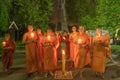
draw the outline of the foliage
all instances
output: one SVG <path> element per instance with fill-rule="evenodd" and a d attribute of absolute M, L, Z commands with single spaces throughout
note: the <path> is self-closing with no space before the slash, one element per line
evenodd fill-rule
<path fill-rule="evenodd" d="M 97 14 L 96 19 L 96 25 L 102 25 L 103 29 L 107 29 L 114 34 L 116 29 L 116 27 L 117 29 L 120 23 L 119 20 L 120 22 L 120 14 L 119 16 L 120 12 L 120 6 L 119 8 L 120 1 L 118 0 L 99 0 L 98 3 L 97 9 L 96 10 Z"/>
<path fill-rule="evenodd" d="M 81 19 L 86 17 L 90 17 L 91 18 L 95 17 L 96 13 L 96 9 L 97 1 L 95 0 L 66 0 L 66 7 L 68 18 L 69 20 L 76 23 L 81 23 L 79 24 L 84 23 L 88 23 L 83 21 Z"/>
<path fill-rule="evenodd" d="M 111 45 L 111 48 L 112 54 L 119 54 L 120 56 L 120 45 Z"/>
<path fill-rule="evenodd" d="M 0 27 L 2 31 L 7 31 L 9 23 L 9 8 L 11 5 L 10 4 L 10 0 L 3 0 L 5 1 L 0 1 Z"/>
<path fill-rule="evenodd" d="M 22 6 L 18 9 L 20 9 L 19 14 L 26 13 L 23 15 L 25 20 L 27 20 L 27 25 L 25 24 L 26 27 L 28 24 L 32 24 L 37 28 L 42 28 L 44 31 L 47 27 L 48 29 L 48 26 L 49 22 L 52 9 L 52 1 L 50 0 L 28 0 L 22 1 L 24 0 L 19 0 L 19 5 Z"/>
<path fill-rule="evenodd" d="M 66 0 L 67 2 L 66 8 L 67 10 L 67 14 L 70 21 L 84 25 L 85 25 L 86 29 L 94 29 L 99 25 L 101 25 L 103 29 L 107 29 L 108 30 L 113 34 L 115 34 L 116 27 L 117 28 L 118 28 L 120 24 L 120 10 L 119 3 L 120 5 L 120 0 L 73 0 L 75 1 L 71 0 Z"/>
<path fill-rule="evenodd" d="M 85 29 L 94 30 L 95 28 L 95 24 L 93 24 L 94 22 L 94 18 L 90 17 L 90 15 L 86 15 L 85 17 L 82 17 L 80 21 L 78 21 L 82 23 L 80 24 L 85 26 Z"/>
<path fill-rule="evenodd" d="M 4 4 L 2 4 L 3 2 L 0 3 L 1 4 L 0 7 L 1 11 L 0 9 L 0 23 L 2 24 L 1 26 L 3 27 L 2 30 L 5 29 L 5 30 L 9 27 L 7 26 L 11 24 L 7 23 L 14 20 L 17 24 L 19 28 L 23 28 L 28 27 L 26 26 L 30 24 L 34 25 L 35 28 L 42 28 L 42 30 L 46 30 L 49 26 L 49 22 L 51 14 L 53 9 L 52 0 L 13 0 L 15 1 L 11 0 L 5 0 L 5 1 L 8 5 L 8 2 L 11 6 L 12 7 L 7 6 Z"/>

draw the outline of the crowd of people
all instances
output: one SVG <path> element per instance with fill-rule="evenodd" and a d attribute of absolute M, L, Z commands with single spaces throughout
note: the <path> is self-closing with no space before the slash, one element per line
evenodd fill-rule
<path fill-rule="evenodd" d="M 112 59 L 110 47 L 110 37 L 108 32 L 105 33 L 105 35 L 102 35 L 102 31 L 100 27 L 97 28 L 95 36 L 91 36 L 89 30 L 84 31 L 84 26 L 79 26 L 78 31 L 76 25 L 72 26 L 72 31 L 69 35 L 67 31 L 63 31 L 62 33 L 58 30 L 55 31 L 55 33 L 51 30 L 53 29 L 48 29 L 43 35 L 41 29 L 36 29 L 38 30 L 34 31 L 34 27 L 32 25 L 28 25 L 28 32 L 25 33 L 23 37 L 22 43 L 25 44 L 26 52 L 26 67 L 27 73 L 29 77 L 33 75 L 36 72 L 40 73 L 43 68 L 46 72 L 45 77 L 47 77 L 49 73 L 52 76 L 54 76 L 54 72 L 56 71 L 58 64 L 58 60 L 62 59 L 61 58 L 63 48 L 65 50 L 66 58 L 67 59 L 69 59 L 74 62 L 74 70 L 75 68 L 78 72 L 79 70 L 80 77 L 83 77 L 83 74 L 85 66 L 89 65 L 93 71 L 94 71 L 96 76 L 100 76 L 102 78 L 104 77 L 103 74 L 105 71 L 106 64 L 106 60 L 107 56 L 112 62 Z M 3 70 L 8 70 L 11 65 L 12 64 L 7 64 L 13 62 L 9 62 L 8 58 L 4 58 L 8 56 L 4 56 L 5 55 L 9 53 L 10 50 L 11 52 L 11 54 L 10 55 L 14 53 L 15 47 L 15 45 L 13 41 L 10 42 L 14 44 L 11 44 L 11 45 L 8 43 L 9 41 L 6 43 L 10 45 L 3 45 L 3 57 L 2 62 L 3 60 Z M 7 66 L 5 65 L 9 65 L 9 67 Z M 9 46 L 10 48 L 6 47 Z M 6 61 L 8 62 L 6 63 Z"/>

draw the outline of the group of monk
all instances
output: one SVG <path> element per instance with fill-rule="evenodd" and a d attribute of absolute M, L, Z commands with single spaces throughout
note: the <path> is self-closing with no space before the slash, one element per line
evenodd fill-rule
<path fill-rule="evenodd" d="M 66 58 L 69 59 L 74 62 L 74 68 L 80 73 L 80 77 L 83 77 L 83 73 L 85 66 L 89 65 L 93 71 L 94 71 L 96 76 L 99 76 L 103 78 L 103 74 L 105 71 L 106 64 L 106 60 L 107 56 L 112 62 L 112 59 L 110 47 L 110 37 L 108 32 L 105 32 L 107 33 L 103 35 L 102 33 L 102 29 L 99 27 L 97 28 L 95 32 L 95 36 L 91 36 L 89 30 L 84 31 L 84 26 L 80 26 L 77 31 L 77 27 L 75 26 L 76 25 L 72 26 L 72 31 L 69 35 L 67 31 L 63 31 L 62 33 L 58 30 L 55 31 L 55 33 L 51 30 L 53 29 L 48 29 L 43 35 L 41 29 L 38 29 L 35 31 L 33 26 L 32 25 L 28 25 L 28 32 L 25 33 L 23 37 L 22 43 L 25 44 L 26 52 L 26 66 L 28 77 L 32 76 L 33 74 L 37 72 L 39 73 L 44 69 L 46 73 L 45 76 L 46 77 L 47 77 L 49 73 L 52 77 L 53 76 L 55 71 L 57 68 L 58 60 L 62 59 L 61 58 L 62 53 L 62 49 L 64 49 L 65 50 Z M 11 45 L 10 48 L 4 48 L 3 62 L 3 66 L 4 70 L 9 68 L 9 66 L 6 66 L 6 60 L 4 60 L 6 53 L 10 51 L 5 49 L 9 49 L 12 51 L 10 52 L 12 55 L 15 49 L 15 45 L 14 42 L 9 43 L 9 41 L 8 41 L 6 46 L 14 44 L 13 47 Z M 10 64 L 11 65 L 12 64 L 12 60 L 8 60 Z M 8 36 L 9 38 L 9 35 L 6 35 L 6 37 Z M 7 40 L 9 40 L 8 38 Z"/>
<path fill-rule="evenodd" d="M 28 26 L 28 32 L 25 33 L 23 39 L 22 43 L 26 44 L 26 55 L 27 71 L 28 75 L 30 75 L 37 71 L 38 72 L 40 72 L 43 67 L 46 72 L 46 76 L 45 74 L 46 78 L 49 73 L 52 77 L 54 74 L 53 74 L 57 67 L 58 61 L 60 58 L 61 60 L 62 49 L 64 49 L 66 54 L 66 57 L 70 59 L 70 60 L 74 62 L 74 68 L 81 72 L 80 73 L 80 77 L 84 76 L 83 75 L 83 72 L 86 65 L 90 65 L 90 66 L 95 73 L 96 77 L 98 75 L 100 75 L 102 78 L 103 76 L 104 71 L 105 73 L 106 61 L 107 56 L 112 61 L 110 46 L 110 37 L 108 32 L 107 31 L 105 35 L 102 35 L 102 31 L 101 28 L 98 28 L 97 27 L 95 36 L 91 36 L 89 30 L 84 31 L 84 26 L 80 26 L 77 32 L 77 28 L 76 26 L 72 26 L 72 33 L 69 34 L 65 31 L 62 32 L 64 33 L 60 33 L 60 31 L 55 31 L 55 33 L 50 29 L 48 29 L 43 35 L 41 29 L 37 29 L 36 31 L 33 31 L 33 26 L 31 25 Z"/>
<path fill-rule="evenodd" d="M 74 27 L 73 25 L 72 30 L 73 32 L 71 33 L 69 37 L 70 43 L 70 59 L 74 62 L 74 66 L 75 68 L 80 70 L 80 77 L 84 76 L 83 75 L 83 72 L 86 65 L 89 65 L 95 73 L 95 76 L 101 76 L 99 77 L 104 78 L 103 73 L 105 72 L 106 62 L 106 58 L 108 57 L 111 61 L 112 63 L 113 61 L 111 53 L 110 42 L 110 37 L 108 32 L 106 30 L 106 32 L 103 36 L 102 31 L 103 30 L 99 27 L 97 28 L 95 32 L 95 36 L 91 36 L 89 30 L 84 31 L 84 26 L 80 26 L 78 29 L 78 33 L 75 25 Z"/>

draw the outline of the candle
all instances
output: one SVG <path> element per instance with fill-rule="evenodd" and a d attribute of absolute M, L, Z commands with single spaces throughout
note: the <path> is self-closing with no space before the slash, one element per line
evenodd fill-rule
<path fill-rule="evenodd" d="M 4 40 L 2 43 L 3 46 L 6 46 L 6 42 Z"/>
<path fill-rule="evenodd" d="M 65 73 L 65 63 L 66 65 L 65 56 L 65 52 L 66 51 L 62 50 L 62 71 L 64 75 Z"/>
<path fill-rule="evenodd" d="M 63 39 L 65 40 L 66 39 L 63 35 Z"/>
<path fill-rule="evenodd" d="M 49 34 L 47 37 L 48 41 L 50 41 L 51 37 Z"/>
<path fill-rule="evenodd" d="M 32 32 L 31 34 L 31 38 L 33 38 L 34 37 L 34 33 Z"/>
<path fill-rule="evenodd" d="M 80 43 L 81 45 L 82 41 L 79 37 L 78 42 L 79 45 Z"/>

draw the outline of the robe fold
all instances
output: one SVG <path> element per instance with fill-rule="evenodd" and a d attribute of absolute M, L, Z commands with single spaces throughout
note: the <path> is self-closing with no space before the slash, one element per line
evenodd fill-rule
<path fill-rule="evenodd" d="M 5 40 L 6 44 L 3 48 L 2 57 L 3 71 L 6 69 L 7 69 L 11 68 L 9 67 L 13 65 L 13 54 L 16 48 L 15 42 L 13 40 L 9 39 L 10 40 L 6 41 Z"/>
<path fill-rule="evenodd" d="M 105 72 L 106 62 L 107 53 L 107 49 L 104 47 L 108 46 L 108 44 L 106 40 L 106 37 L 105 36 L 101 36 L 98 40 L 98 37 L 96 36 L 94 37 L 93 38 L 93 48 L 92 61 L 92 66 L 91 64 L 93 71 L 103 73 Z"/>
<path fill-rule="evenodd" d="M 44 38 L 44 45 L 43 43 L 44 47 L 44 69 L 47 71 L 54 71 L 56 69 L 57 65 L 57 60 L 56 47 L 55 40 L 56 42 L 55 36 L 51 35 L 50 43 L 49 40 L 48 40 L 46 35 Z"/>
<path fill-rule="evenodd" d="M 28 32 L 24 34 L 23 39 L 23 43 L 25 43 L 26 53 L 26 63 L 27 73 L 32 73 L 40 70 L 41 66 L 40 56 L 39 56 L 37 42 L 37 36 L 35 32 L 32 33 L 34 33 L 34 37 L 32 39 L 30 33 L 29 34 Z M 32 40 L 32 41 L 31 42 L 31 40 Z"/>
<path fill-rule="evenodd" d="M 87 54 L 88 42 L 87 38 L 85 34 L 82 35 L 77 37 L 74 42 L 75 42 L 76 48 L 75 46 L 75 51 L 74 54 L 75 52 L 74 58 L 75 56 L 74 64 L 75 68 L 76 68 L 80 69 L 85 67 L 87 58 Z M 78 39 L 81 38 L 82 40 L 81 44 L 78 44 Z"/>
<path fill-rule="evenodd" d="M 75 60 L 74 57 L 75 59 L 74 54 L 75 48 L 76 46 L 73 42 L 76 37 L 78 33 L 77 32 L 75 33 L 71 33 L 69 38 L 70 44 L 70 58 L 73 62 Z"/>

